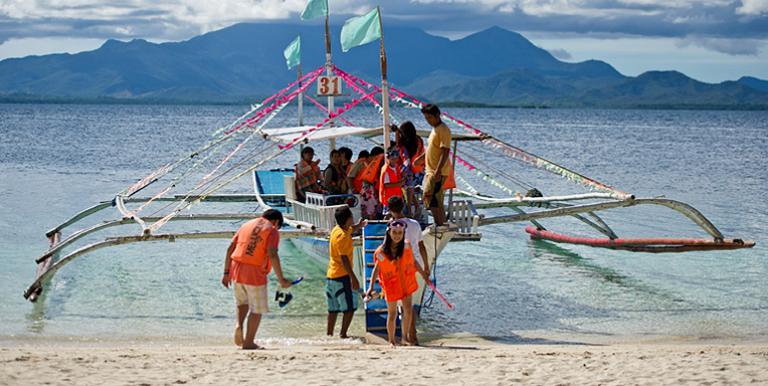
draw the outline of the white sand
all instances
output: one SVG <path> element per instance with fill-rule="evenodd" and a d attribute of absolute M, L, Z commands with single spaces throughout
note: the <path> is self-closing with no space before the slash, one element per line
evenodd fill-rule
<path fill-rule="evenodd" d="M 273 345 L 266 350 L 243 351 L 222 342 L 191 344 L 180 341 L 162 342 L 82 342 L 19 340 L 0 343 L 0 384 L 18 385 L 41 384 L 206 384 L 225 385 L 247 382 L 254 385 L 277 384 L 324 385 L 339 384 L 506 384 L 519 383 L 557 385 L 615 384 L 622 385 L 737 384 L 768 384 L 768 344 L 682 343 L 625 343 L 609 345 L 513 345 L 466 338 L 431 341 L 428 347 L 390 348 L 386 346 L 357 344 Z"/>

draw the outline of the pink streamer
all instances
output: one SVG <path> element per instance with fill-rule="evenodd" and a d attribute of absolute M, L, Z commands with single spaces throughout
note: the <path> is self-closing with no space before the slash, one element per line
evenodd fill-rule
<path fill-rule="evenodd" d="M 329 113 L 329 110 L 323 105 L 313 98 L 308 95 L 305 95 L 305 97 L 322 111 L 327 114 Z M 350 126 L 357 126 L 354 124 L 342 117 L 337 117 L 345 123 Z M 348 106 L 348 102 L 345 106 L 345 107 Z"/>
<path fill-rule="evenodd" d="M 340 115 L 348 111 L 352 108 L 356 106 L 366 98 L 358 98 L 355 99 L 347 105 L 344 106 L 344 108 L 340 107 L 335 114 L 333 113 L 329 114 L 329 117 L 325 118 L 324 120 L 305 132 L 291 140 L 287 145 L 278 145 L 281 150 L 291 149 L 294 146 L 300 141 L 315 131 L 321 128 L 331 120 Z M 370 94 L 371 95 L 375 94 L 375 92 Z"/>

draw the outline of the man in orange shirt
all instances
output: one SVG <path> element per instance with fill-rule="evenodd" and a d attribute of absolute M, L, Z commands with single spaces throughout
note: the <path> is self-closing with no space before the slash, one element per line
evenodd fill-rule
<path fill-rule="evenodd" d="M 292 285 L 284 278 L 278 254 L 279 230 L 283 222 L 282 213 L 271 208 L 263 213 L 261 217 L 249 221 L 242 225 L 233 238 L 226 254 L 222 284 L 227 288 L 233 283 L 233 290 L 237 308 L 237 322 L 234 335 L 234 343 L 244 349 L 261 349 L 255 342 L 255 337 L 263 314 L 268 312 L 267 277 L 273 266 L 281 288 L 287 288 Z M 248 315 L 247 333 L 243 339 L 243 325 Z"/>

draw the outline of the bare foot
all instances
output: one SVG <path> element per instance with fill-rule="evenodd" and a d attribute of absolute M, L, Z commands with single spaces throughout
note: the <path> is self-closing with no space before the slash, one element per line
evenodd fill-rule
<path fill-rule="evenodd" d="M 340 338 L 343 339 L 348 339 L 349 337 L 348 335 L 344 334 L 345 335 L 340 335 Z"/>
<path fill-rule="evenodd" d="M 254 343 L 250 343 L 252 344 L 243 344 L 242 347 L 243 350 L 261 350 L 265 348 Z"/>
<path fill-rule="evenodd" d="M 397 346 L 396 342 L 392 341 L 390 341 L 389 344 L 390 344 L 390 348 L 395 348 Z"/>
<path fill-rule="evenodd" d="M 234 344 L 238 346 L 242 346 L 243 344 L 243 335 L 242 326 L 238 325 L 236 325 L 234 331 Z"/>

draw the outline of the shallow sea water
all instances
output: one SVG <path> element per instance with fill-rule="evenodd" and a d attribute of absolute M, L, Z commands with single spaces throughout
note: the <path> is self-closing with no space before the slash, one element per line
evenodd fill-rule
<path fill-rule="evenodd" d="M 550 336 L 591 337 L 662 336 L 763 338 L 768 336 L 768 214 L 768 112 L 595 110 L 451 109 L 447 111 L 511 143 L 640 197 L 664 196 L 693 204 L 712 220 L 726 236 L 757 240 L 758 246 L 748 250 L 675 254 L 630 253 L 529 240 L 520 223 L 482 227 L 483 242 L 451 243 L 441 256 L 436 270 L 438 286 L 457 308 L 448 311 L 437 299 L 423 313 L 419 328 L 433 336 L 470 333 L 513 342 L 530 342 Z M 240 106 L 0 105 L 0 296 L 0 337 L 227 337 L 231 332 L 233 310 L 231 295 L 218 281 L 227 240 L 183 241 L 172 243 L 135 244 L 100 250 L 75 260 L 56 275 L 43 301 L 33 305 L 23 299 L 22 292 L 35 276 L 34 259 L 46 250 L 45 231 L 96 202 L 106 200 L 147 173 L 204 142 L 209 133 L 245 112 Z M 260 337 L 291 342 L 322 342 L 325 319 L 322 264 L 299 254 L 288 240 L 282 240 L 280 253 L 288 276 L 305 275 L 306 280 L 292 291 L 296 299 L 282 311 L 274 304 L 260 331 Z M 607 211 L 605 217 L 621 235 L 706 236 L 683 217 L 668 210 L 633 208 Z M 546 194 L 585 191 L 564 181 L 538 182 L 543 174 L 487 153 L 466 153 L 543 189 Z M 572 219 L 543 222 L 553 230 L 589 236 L 589 230 Z M 378 124 L 377 112 L 363 109 L 348 118 L 357 124 Z M 406 110 L 395 113 L 424 127 L 417 111 Z M 363 334 L 362 315 L 355 317 L 353 334 Z M 125 226 L 108 231 L 108 236 L 138 230 Z M 352 139 L 347 144 L 357 151 L 367 143 Z M 246 178 L 236 188 L 246 193 L 252 187 Z M 463 174 L 476 187 L 482 186 L 475 175 Z M 186 224 L 175 229 L 203 229 Z M 108 211 L 95 221 L 116 215 Z M 288 109 L 282 115 L 292 117 L 295 111 Z M 291 124 L 290 117 L 274 123 Z M 234 230 L 238 223 L 223 223 Z M 509 213 L 499 209 L 488 215 Z"/>

